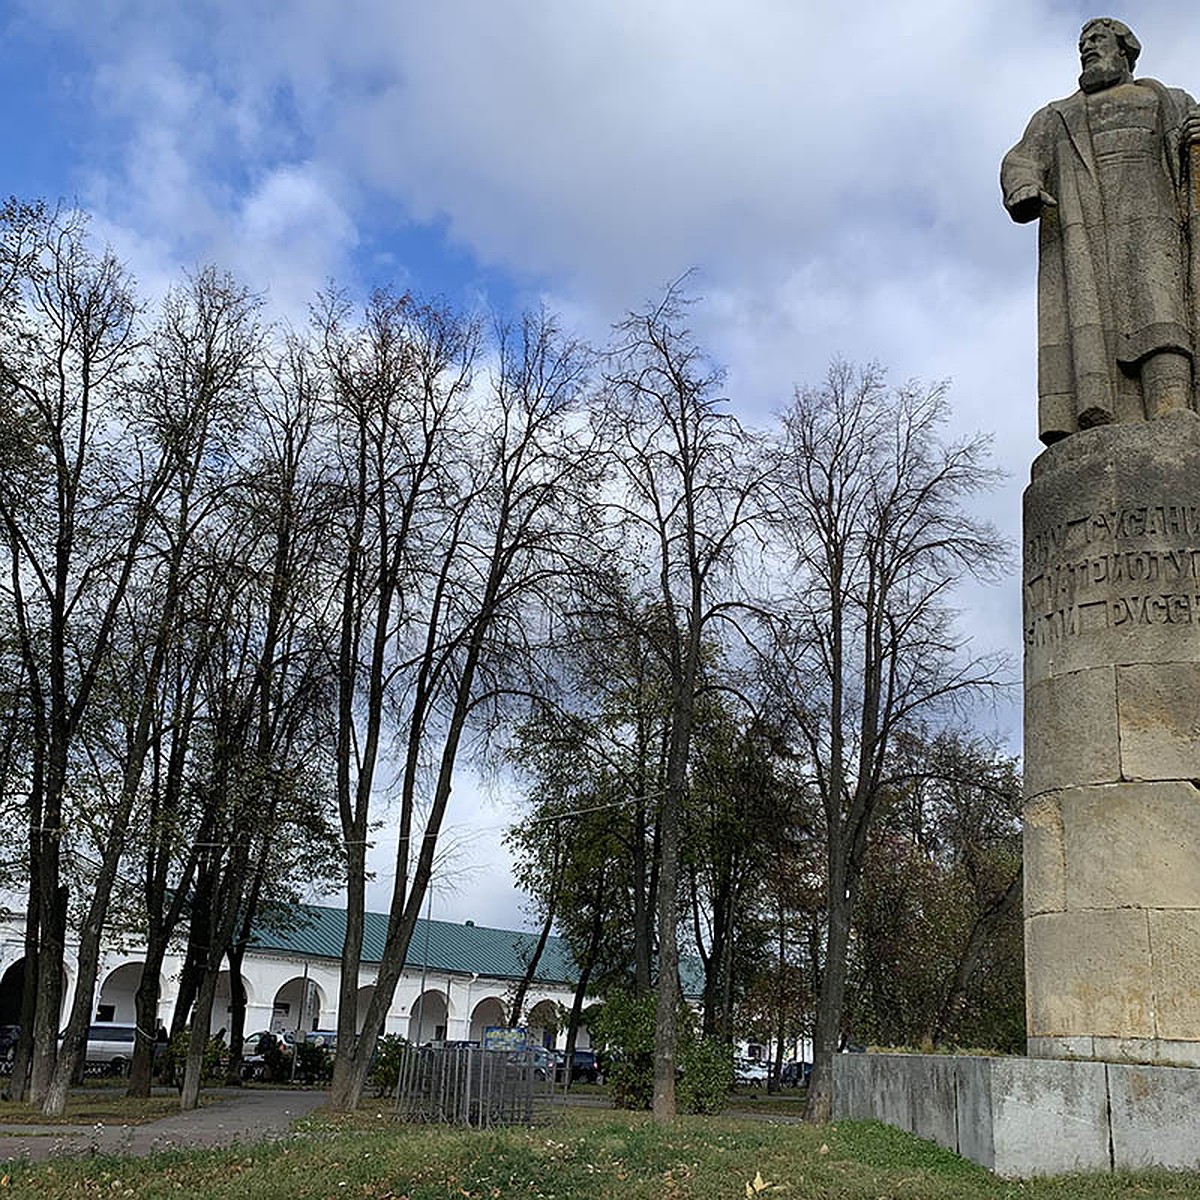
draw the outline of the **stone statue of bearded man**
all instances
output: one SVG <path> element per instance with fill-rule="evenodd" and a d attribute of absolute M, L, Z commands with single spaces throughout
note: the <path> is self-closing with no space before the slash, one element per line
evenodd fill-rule
<path fill-rule="evenodd" d="M 1132 78 L 1141 44 L 1125 24 L 1110 18 L 1097 18 L 1084 25 L 1079 44 L 1082 68 L 1079 91 L 1036 112 L 1020 142 L 1002 160 L 1001 183 L 1005 207 L 1017 223 L 1040 219 L 1038 301 L 1039 436 L 1048 444 L 1078 430 L 1106 423 L 1144 421 L 1194 407 L 1194 366 L 1197 328 L 1193 292 L 1199 279 L 1192 242 L 1200 240 L 1189 183 L 1189 148 L 1200 139 L 1200 111 L 1190 95 L 1147 78 Z"/>

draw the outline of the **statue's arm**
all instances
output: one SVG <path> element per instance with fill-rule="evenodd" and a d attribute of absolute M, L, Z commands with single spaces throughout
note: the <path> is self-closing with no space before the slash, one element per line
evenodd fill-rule
<path fill-rule="evenodd" d="M 1022 138 L 1004 157 L 1001 168 L 1001 185 L 1004 205 L 1014 221 L 1024 223 L 1038 219 L 1046 208 L 1056 206 L 1057 202 L 1047 187 L 1050 154 L 1046 146 L 1049 122 L 1048 109 L 1043 109 L 1033 117 Z"/>
<path fill-rule="evenodd" d="M 1200 143 L 1200 107 L 1190 94 L 1179 90 L 1178 95 L 1182 113 L 1181 128 L 1181 148 L 1185 150 L 1196 143 Z"/>

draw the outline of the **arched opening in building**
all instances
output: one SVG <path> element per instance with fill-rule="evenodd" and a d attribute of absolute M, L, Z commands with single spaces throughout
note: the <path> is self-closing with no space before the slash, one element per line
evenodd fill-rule
<path fill-rule="evenodd" d="M 489 1027 L 505 1026 L 507 1022 L 505 1008 L 501 1000 L 495 997 L 485 997 L 475 1007 L 471 1016 L 469 1036 L 471 1040 L 483 1043 L 485 1030 Z"/>
<path fill-rule="evenodd" d="M 98 992 L 94 1016 L 96 1023 L 134 1024 L 136 1020 L 136 993 L 141 981 L 144 967 L 143 962 L 128 962 L 114 969 L 104 980 Z M 161 980 L 158 988 L 161 994 Z"/>
<path fill-rule="evenodd" d="M 527 1039 L 530 1044 L 540 1045 L 549 1048 L 554 1048 L 557 1036 L 558 1012 L 555 1002 L 547 999 L 538 1003 L 530 1010 L 526 1021 Z"/>
<path fill-rule="evenodd" d="M 25 959 L 22 957 L 12 962 L 0 978 L 0 1025 L 19 1025 L 25 974 Z M 60 1026 L 67 998 L 69 981 L 64 970 L 62 985 L 63 1000 L 60 1012 Z"/>
<path fill-rule="evenodd" d="M 280 987 L 274 996 L 271 1024 L 272 1032 L 296 1032 L 302 1034 L 322 1028 L 322 1018 L 325 1008 L 325 998 L 321 989 L 311 978 L 293 977 Z"/>
<path fill-rule="evenodd" d="M 14 1025 L 19 1024 L 24 982 L 25 959 L 22 957 L 9 966 L 0 979 L 0 1025 Z"/>
<path fill-rule="evenodd" d="M 410 1012 L 408 1037 L 411 1043 L 422 1045 L 427 1042 L 445 1040 L 448 1026 L 448 1005 L 446 993 L 435 989 L 430 989 L 423 993 L 414 1003 Z"/>

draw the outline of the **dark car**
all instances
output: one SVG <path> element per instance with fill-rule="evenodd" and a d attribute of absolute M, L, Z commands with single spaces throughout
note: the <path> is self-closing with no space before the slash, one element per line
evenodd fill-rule
<path fill-rule="evenodd" d="M 20 1026 L 15 1024 L 0 1025 L 0 1072 L 6 1073 L 11 1067 L 20 1033 Z"/>
<path fill-rule="evenodd" d="M 571 1082 L 581 1081 L 593 1084 L 598 1082 L 601 1074 L 600 1065 L 593 1050 L 587 1049 L 575 1049 L 573 1053 L 573 1058 L 571 1066 Z"/>
<path fill-rule="evenodd" d="M 507 1061 L 509 1068 L 528 1071 L 533 1080 L 554 1082 L 556 1061 L 553 1051 L 539 1046 L 530 1046 L 524 1050 L 510 1053 Z"/>
<path fill-rule="evenodd" d="M 785 1064 L 782 1068 L 780 1078 L 781 1086 L 795 1087 L 808 1085 L 812 1069 L 812 1063 L 794 1061 Z"/>

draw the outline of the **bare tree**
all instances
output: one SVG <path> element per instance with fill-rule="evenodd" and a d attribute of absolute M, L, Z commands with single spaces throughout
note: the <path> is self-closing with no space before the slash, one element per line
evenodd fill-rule
<path fill-rule="evenodd" d="M 69 1069 L 56 1073 L 67 899 L 62 872 L 64 845 L 69 844 L 71 783 L 92 769 L 79 741 L 108 663 L 129 586 L 154 512 L 177 465 L 127 423 L 128 407 L 140 337 L 136 303 L 122 267 L 110 252 L 97 256 L 88 248 L 84 223 L 76 215 L 33 211 L 8 228 L 18 267 L 0 338 L 0 388 L 27 445 L 0 482 L 0 514 L 10 558 L 8 599 L 28 680 L 33 743 L 30 795 L 32 873 L 36 889 L 29 922 L 39 930 L 30 1094 L 50 1112 L 61 1111 Z M 103 916 L 101 902 L 88 912 L 81 939 L 80 965 L 85 984 Z M 63 1059 L 72 1063 L 81 1051 L 87 1021 L 74 1012 L 64 1040 Z M 116 871 L 114 857 L 106 854 L 99 883 Z"/>
<path fill-rule="evenodd" d="M 954 631 L 950 598 L 956 582 L 995 567 L 1005 551 L 994 531 L 965 511 L 966 501 L 998 478 L 987 462 L 988 441 L 979 437 L 948 445 L 939 438 L 947 413 L 944 386 L 888 388 L 880 370 L 835 363 L 821 389 L 799 391 L 786 414 L 774 463 L 776 536 L 795 575 L 795 590 L 777 602 L 771 653 L 787 681 L 779 700 L 813 769 L 825 826 L 826 932 L 818 1002 L 809 1113 L 818 1120 L 830 1118 L 832 1101 L 832 1058 L 842 1034 L 851 921 L 871 825 L 888 785 L 889 755 L 896 733 L 996 683 L 999 663 L 966 654 L 966 640 Z"/>
<path fill-rule="evenodd" d="M 192 541 L 218 488 L 212 479 L 214 459 L 223 465 L 229 458 L 228 433 L 248 389 L 248 371 L 258 350 L 251 298 L 230 281 L 207 270 L 167 300 L 147 378 L 124 406 L 149 443 L 148 451 L 165 482 L 150 512 L 144 539 L 146 553 L 126 591 L 137 585 L 138 605 L 122 605 L 123 646 L 107 665 L 118 695 L 125 697 L 121 744 L 109 753 L 119 780 L 97 839 L 101 860 L 81 929 L 75 994 L 58 1061 L 45 1104 L 46 1112 L 62 1112 L 71 1080 L 85 1051 L 104 925 L 117 872 L 128 845 L 132 815 L 141 795 L 160 683 L 173 645 L 183 599 Z M 140 1029 L 143 1053 L 149 1050 L 153 1020 Z"/>
<path fill-rule="evenodd" d="M 704 660 L 706 639 L 719 640 L 721 622 L 736 610 L 738 598 L 727 590 L 734 556 L 754 517 L 758 478 L 747 452 L 747 437 L 715 392 L 722 376 L 707 361 L 684 324 L 686 302 L 677 287 L 671 287 L 662 301 L 619 325 L 608 371 L 607 402 L 603 417 L 616 500 L 610 505 L 610 528 L 617 535 L 609 553 L 628 563 L 625 578 L 646 581 L 637 596 L 639 609 L 655 618 L 644 627 L 669 682 L 669 730 L 662 801 L 659 812 L 657 944 L 658 962 L 653 1112 L 660 1123 L 674 1119 L 678 1002 L 680 839 L 697 697 L 705 686 Z"/>
<path fill-rule="evenodd" d="M 588 464 L 568 424 L 579 404 L 589 359 L 584 349 L 561 335 L 547 313 L 528 316 L 515 331 L 502 330 L 485 398 L 474 404 L 449 369 L 463 352 L 444 361 L 444 319 L 409 330 L 406 340 L 416 362 L 417 403 L 401 394 L 422 436 L 412 441 L 424 491 L 372 526 L 371 545 L 396 582 L 394 614 L 368 600 L 374 648 L 363 660 L 392 693 L 400 742 L 398 848 L 385 947 L 361 1035 L 353 1037 L 362 920 L 349 916 L 332 1102 L 336 1108 L 353 1108 L 363 1087 L 377 1035 L 395 990 L 431 876 L 459 753 L 469 726 L 484 721 L 508 693 L 539 691 L 536 675 L 537 614 L 547 602 L 570 551 L 570 518 Z M 357 807 L 342 806 L 347 840 L 366 828 L 366 797 L 360 788 L 370 743 L 359 743 Z M 364 639 L 356 627 L 343 638 L 343 680 L 353 679 Z M 365 397 L 364 381 L 379 378 L 377 353 L 364 379 L 350 379 L 350 397 Z M 360 592 L 345 590 L 342 612 Z M 347 716 L 357 691 L 343 701 Z M 366 518 L 354 526 L 361 542 Z M 373 666 L 385 653 L 391 666 Z M 431 446 L 427 436 L 446 427 Z"/>

